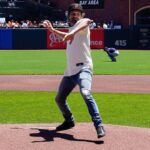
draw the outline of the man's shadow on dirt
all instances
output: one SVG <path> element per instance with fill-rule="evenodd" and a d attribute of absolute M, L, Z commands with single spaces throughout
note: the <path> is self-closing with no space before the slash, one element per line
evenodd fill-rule
<path fill-rule="evenodd" d="M 55 130 L 50 130 L 44 129 L 32 128 L 33 130 L 37 130 L 40 132 L 38 133 L 31 133 L 30 136 L 35 137 L 41 137 L 45 140 L 39 141 L 32 141 L 32 143 L 41 142 L 50 142 L 54 141 L 54 138 L 60 138 L 65 139 L 71 141 L 87 142 L 98 144 L 104 144 L 104 141 L 100 140 L 94 141 L 96 140 L 94 140 L 78 139 L 73 136 L 74 135 L 63 133 L 58 132 Z"/>

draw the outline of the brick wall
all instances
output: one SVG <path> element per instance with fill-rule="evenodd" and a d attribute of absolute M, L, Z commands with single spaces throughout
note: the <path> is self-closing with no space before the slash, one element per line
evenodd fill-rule
<path fill-rule="evenodd" d="M 131 0 L 134 2 L 131 2 L 131 9 L 132 7 L 131 11 L 132 9 L 131 13 L 132 17 L 131 18 L 131 23 L 134 24 L 134 13 L 138 10 L 144 7 L 149 6 L 149 10 L 150 8 L 150 0 L 137 0 L 139 1 L 135 0 Z"/>
<path fill-rule="evenodd" d="M 129 0 L 105 0 L 104 5 L 104 9 L 87 9 L 85 10 L 86 16 L 94 20 L 95 22 L 100 23 L 105 22 L 109 22 L 110 20 L 114 20 L 116 24 L 117 23 L 123 25 L 125 27 L 127 27 L 129 24 Z M 147 5 L 150 5 L 150 0 L 131 0 L 131 24 L 134 24 L 134 12 L 138 10 L 138 9 L 143 7 Z M 58 0 L 50 0 L 55 3 L 56 3 L 57 7 L 65 11 L 68 8 L 69 4 L 73 3 L 75 1 L 73 0 L 62 0 L 64 1 Z"/>

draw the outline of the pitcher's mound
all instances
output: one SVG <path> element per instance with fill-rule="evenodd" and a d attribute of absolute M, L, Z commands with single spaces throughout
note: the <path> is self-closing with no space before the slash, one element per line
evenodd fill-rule
<path fill-rule="evenodd" d="M 59 124 L 30 124 L 0 125 L 0 149 L 3 150 L 149 150 L 150 148 L 150 129 L 129 127 L 124 126 L 104 125 L 104 126 L 106 130 L 106 136 L 100 139 L 97 139 L 96 132 L 92 123 L 79 123 L 73 128 L 68 130 L 56 132 L 55 127 Z"/>

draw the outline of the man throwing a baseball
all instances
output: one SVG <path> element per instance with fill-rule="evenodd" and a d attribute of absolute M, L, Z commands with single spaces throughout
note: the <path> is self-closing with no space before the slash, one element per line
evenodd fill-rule
<path fill-rule="evenodd" d="M 105 132 L 104 128 L 102 124 L 102 119 L 100 115 L 98 107 L 91 93 L 92 74 L 93 66 L 90 50 L 90 34 L 89 25 L 93 21 L 87 18 L 82 18 L 84 17 L 84 13 L 81 5 L 76 3 L 74 3 L 69 6 L 68 11 L 68 22 L 70 27 L 68 33 L 62 32 L 58 30 L 54 29 L 49 21 L 44 21 L 47 28 L 58 36 L 62 37 L 63 41 L 67 43 L 67 47 L 66 51 L 67 57 L 67 67 L 62 80 L 60 84 L 56 98 L 56 102 L 64 118 L 64 122 L 56 128 L 57 131 L 69 129 L 75 126 L 75 123 L 73 115 L 66 100 L 71 91 L 75 88 L 76 85 L 78 85 L 80 89 L 80 92 L 87 106 L 90 115 L 94 124 L 97 133 L 97 137 L 99 138 L 105 136 Z"/>

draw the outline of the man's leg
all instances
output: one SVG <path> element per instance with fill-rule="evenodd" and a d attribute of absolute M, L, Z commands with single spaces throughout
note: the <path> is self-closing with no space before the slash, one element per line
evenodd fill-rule
<path fill-rule="evenodd" d="M 78 79 L 78 83 L 80 88 L 80 93 L 81 91 L 82 96 L 86 103 L 93 122 L 97 132 L 98 138 L 99 138 L 105 135 L 105 132 L 102 125 L 102 119 L 100 115 L 98 107 L 91 93 L 91 88 L 92 78 L 92 74 L 90 72 L 86 71 L 82 71 L 79 75 Z"/>
<path fill-rule="evenodd" d="M 113 55 L 109 54 L 109 56 L 112 62 L 116 62 L 116 59 Z"/>
<path fill-rule="evenodd" d="M 74 119 L 68 104 L 66 101 L 67 97 L 75 86 L 76 84 L 72 81 L 70 77 L 63 77 L 63 78 L 60 84 L 57 95 L 55 99 L 58 106 L 63 115 L 64 119 L 65 117 L 65 122 L 61 125 L 56 128 L 58 130 L 62 130 L 69 129 L 69 128 L 74 126 Z"/>

